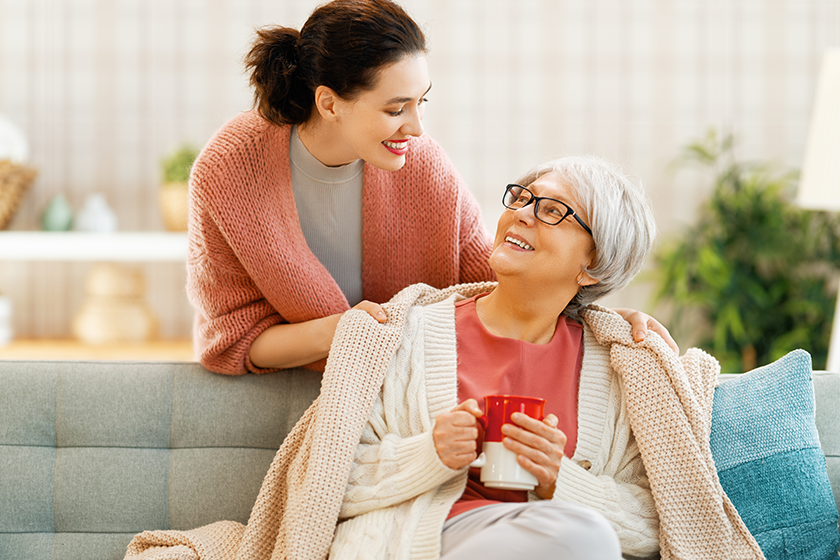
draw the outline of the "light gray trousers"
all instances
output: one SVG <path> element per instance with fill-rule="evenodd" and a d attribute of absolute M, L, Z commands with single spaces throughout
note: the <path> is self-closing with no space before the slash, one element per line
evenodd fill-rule
<path fill-rule="evenodd" d="M 621 560 L 621 552 L 619 539 L 608 521 L 593 509 L 575 504 L 545 501 L 538 502 L 494 504 L 473 509 L 446 521 L 442 533 L 441 560 L 515 560 L 538 559 L 565 560 Z"/>

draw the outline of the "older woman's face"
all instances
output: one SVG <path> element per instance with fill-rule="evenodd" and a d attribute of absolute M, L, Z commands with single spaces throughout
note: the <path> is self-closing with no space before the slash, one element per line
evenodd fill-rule
<path fill-rule="evenodd" d="M 490 261 L 491 266 L 501 281 L 506 276 L 515 276 L 531 285 L 552 289 L 564 287 L 576 291 L 578 278 L 584 266 L 588 266 L 594 257 L 594 243 L 592 238 L 573 218 L 567 218 L 558 225 L 552 226 L 538 220 L 534 213 L 534 202 L 518 210 L 506 209 L 499 220 Z M 570 187 L 553 172 L 540 177 L 530 185 L 526 185 L 536 196 L 553 198 L 564 202 L 574 209 L 585 222 L 589 223 L 588 217 L 582 211 Z"/>

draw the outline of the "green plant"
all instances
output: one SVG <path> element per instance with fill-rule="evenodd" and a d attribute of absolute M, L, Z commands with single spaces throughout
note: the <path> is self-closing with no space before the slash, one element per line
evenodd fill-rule
<path fill-rule="evenodd" d="M 657 289 L 654 301 L 671 303 L 673 328 L 678 336 L 690 328 L 697 344 L 717 357 L 724 372 L 748 371 L 758 365 L 768 363 L 798 347 L 810 351 L 816 368 L 825 366 L 833 314 L 840 246 L 840 223 L 834 215 L 800 209 L 788 199 L 797 181 L 797 174 L 774 169 L 771 165 L 739 162 L 734 158 L 732 136 L 721 137 L 711 130 L 705 138 L 688 146 L 678 164 L 697 164 L 714 176 L 714 193 L 701 210 L 699 222 L 676 239 L 666 241 L 657 256 Z"/>
<path fill-rule="evenodd" d="M 199 152 L 197 148 L 190 144 L 182 144 L 178 149 L 162 160 L 162 167 L 163 181 L 165 184 L 176 183 L 188 183 L 191 167 Z"/>

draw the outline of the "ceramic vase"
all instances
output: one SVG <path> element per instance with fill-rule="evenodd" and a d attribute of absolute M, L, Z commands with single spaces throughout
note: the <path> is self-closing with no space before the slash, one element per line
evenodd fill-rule
<path fill-rule="evenodd" d="M 140 268 L 108 263 L 98 263 L 92 268 L 86 281 L 86 297 L 81 307 L 72 319 L 72 330 L 76 338 L 87 344 L 98 345 L 129 343 L 141 343 L 155 338 L 157 331 L 157 320 L 144 300 L 145 282 Z"/>
<path fill-rule="evenodd" d="M 164 222 L 165 228 L 169 231 L 187 231 L 188 217 L 188 183 L 168 183 L 161 186 L 159 190 L 159 202 Z"/>
<path fill-rule="evenodd" d="M 86 199 L 84 205 L 77 215 L 74 224 L 74 229 L 78 231 L 104 233 L 110 233 L 117 230 L 117 216 L 109 206 L 103 194 L 99 193 L 90 193 Z"/>
<path fill-rule="evenodd" d="M 48 231 L 66 231 L 71 228 L 73 221 L 73 210 L 65 197 L 61 194 L 57 194 L 51 198 L 41 215 L 41 225 L 43 230 Z"/>

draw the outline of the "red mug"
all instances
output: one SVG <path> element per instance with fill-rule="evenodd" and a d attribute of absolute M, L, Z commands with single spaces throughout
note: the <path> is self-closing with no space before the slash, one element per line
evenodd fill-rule
<path fill-rule="evenodd" d="M 544 414 L 545 399 L 514 395 L 487 395 L 485 399 L 485 413 L 478 420 L 484 429 L 484 441 L 495 442 L 501 442 L 503 438 L 501 429 L 504 424 L 514 424 L 511 420 L 512 413 L 520 412 L 538 420 L 543 421 Z"/>

